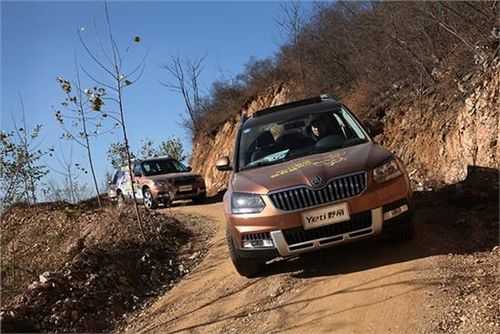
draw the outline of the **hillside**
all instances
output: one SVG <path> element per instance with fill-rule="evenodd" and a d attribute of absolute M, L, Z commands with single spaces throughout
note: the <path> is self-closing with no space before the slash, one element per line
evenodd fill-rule
<path fill-rule="evenodd" d="M 407 83 L 394 84 L 391 89 L 383 92 L 373 101 L 366 101 L 362 96 L 362 90 L 353 90 L 341 100 L 362 119 L 376 119 L 384 124 L 384 132 L 376 140 L 396 153 L 407 165 L 411 176 L 417 186 L 422 187 L 435 184 L 456 182 L 465 178 L 467 166 L 472 165 L 495 168 L 499 167 L 500 150 L 498 144 L 499 136 L 500 63 L 498 57 L 492 61 L 465 73 L 456 78 L 449 67 L 441 69 L 441 78 L 437 83 L 418 90 Z M 225 155 L 232 156 L 234 141 L 239 121 L 239 117 L 232 117 L 215 131 L 196 137 L 193 144 L 192 163 L 194 170 L 204 176 L 210 193 L 214 194 L 224 189 L 227 183 L 228 173 L 219 172 L 214 168 L 216 159 Z M 289 85 L 283 84 L 268 89 L 242 106 L 241 111 L 249 115 L 258 110 L 292 100 Z"/>

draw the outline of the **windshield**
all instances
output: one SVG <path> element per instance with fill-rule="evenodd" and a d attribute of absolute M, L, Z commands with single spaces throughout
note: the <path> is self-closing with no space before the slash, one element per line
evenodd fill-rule
<path fill-rule="evenodd" d="M 142 167 L 146 176 L 158 175 L 171 173 L 186 172 L 188 171 L 186 167 L 181 163 L 175 160 L 169 159 L 159 159 L 157 160 L 149 160 L 142 163 Z"/>
<path fill-rule="evenodd" d="M 367 142 L 367 136 L 350 112 L 343 107 L 337 110 L 320 113 L 302 114 L 296 118 L 262 124 L 248 128 L 244 128 L 241 132 L 238 159 L 240 169 L 246 169 L 266 165 L 270 165 L 308 155 L 330 151 Z"/>

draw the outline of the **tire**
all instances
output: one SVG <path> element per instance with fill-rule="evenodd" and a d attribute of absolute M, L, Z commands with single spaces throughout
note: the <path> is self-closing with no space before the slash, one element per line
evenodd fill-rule
<path fill-rule="evenodd" d="M 122 192 L 120 191 L 118 191 L 117 194 L 117 206 L 119 207 L 123 207 L 125 204 L 125 198 Z"/>
<path fill-rule="evenodd" d="M 231 259 L 236 270 L 239 274 L 248 278 L 253 278 L 258 277 L 261 272 L 263 271 L 264 263 L 258 259 L 254 258 L 242 258 L 239 253 L 235 246 L 232 238 L 228 229 L 226 229 L 226 237 L 230 255 Z"/>
<path fill-rule="evenodd" d="M 206 194 L 203 194 L 192 198 L 193 203 L 198 204 L 200 204 L 204 203 L 207 197 Z"/>
<path fill-rule="evenodd" d="M 409 241 L 413 239 L 415 234 L 415 225 L 413 220 L 410 216 L 406 221 L 402 222 L 402 225 L 398 227 L 398 228 L 394 233 L 394 239 L 397 241 L 405 242 L 403 241 Z"/>
<path fill-rule="evenodd" d="M 157 208 L 158 207 L 157 203 L 154 199 L 152 195 L 152 194 L 148 188 L 145 188 L 143 191 L 143 198 L 144 206 L 149 210 L 153 210 Z"/>

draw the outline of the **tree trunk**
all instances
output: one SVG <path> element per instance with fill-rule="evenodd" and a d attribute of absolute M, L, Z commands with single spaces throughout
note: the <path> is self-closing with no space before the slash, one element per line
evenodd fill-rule
<path fill-rule="evenodd" d="M 82 100 L 81 87 L 80 78 L 78 68 L 77 70 L 78 90 L 79 98 L 78 100 L 80 105 L 80 109 L 82 122 L 83 131 L 85 138 L 86 147 L 88 159 L 91 172 L 95 189 L 99 208 L 102 208 L 102 204 L 100 199 L 100 195 L 99 191 L 98 184 L 93 164 L 91 149 L 89 138 L 87 131 L 86 119 L 84 109 L 82 104 Z"/>
<path fill-rule="evenodd" d="M 148 240 L 144 232 L 142 218 L 140 214 L 135 192 L 135 187 L 133 178 L 132 165 L 129 148 L 129 144 L 126 129 L 123 109 L 122 98 L 121 85 L 119 77 L 119 72 L 117 68 L 116 70 L 117 74 L 116 79 L 117 77 L 118 95 L 118 100 L 122 130 L 126 151 L 127 160 L 128 166 L 128 171 L 131 184 L 132 195 L 133 199 L 136 216 L 140 231 L 144 241 Z"/>

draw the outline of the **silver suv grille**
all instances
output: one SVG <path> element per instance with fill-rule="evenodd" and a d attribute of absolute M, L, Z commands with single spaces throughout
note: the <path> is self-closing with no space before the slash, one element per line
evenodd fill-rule
<path fill-rule="evenodd" d="M 281 210 L 289 211 L 307 208 L 355 196 L 365 191 L 367 174 L 366 172 L 361 172 L 336 178 L 330 181 L 327 185 L 320 189 L 313 189 L 303 186 L 276 192 L 269 194 L 270 199 L 275 207 Z"/>

